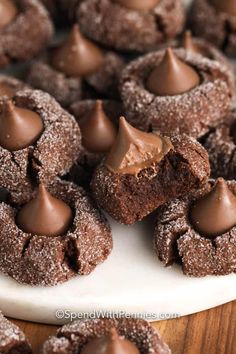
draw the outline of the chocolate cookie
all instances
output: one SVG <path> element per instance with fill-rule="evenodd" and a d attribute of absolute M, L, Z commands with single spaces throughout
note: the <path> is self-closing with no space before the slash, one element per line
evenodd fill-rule
<path fill-rule="evenodd" d="M 233 107 L 226 121 L 220 125 L 213 131 L 209 134 L 204 142 L 204 145 L 208 152 L 211 166 L 212 174 L 213 178 L 219 177 L 223 177 L 227 179 L 236 179 L 236 107 Z"/>
<path fill-rule="evenodd" d="M 31 348 L 23 332 L 14 324 L 8 320 L 3 316 L 1 312 L 0 313 L 0 353 L 3 354 L 31 354 L 32 352 Z"/>
<path fill-rule="evenodd" d="M 98 353 L 96 354 L 102 353 L 100 343 L 103 344 L 102 349 L 106 348 L 112 340 L 112 348 L 119 348 L 123 353 L 164 354 L 170 354 L 171 352 L 168 346 L 164 342 L 157 331 L 146 321 L 137 319 L 96 319 L 98 320 L 78 321 L 64 326 L 58 330 L 56 337 L 53 337 L 46 341 L 42 349 L 42 354 L 63 354 Z"/>
<path fill-rule="evenodd" d="M 190 276 L 201 277 L 208 275 L 224 275 L 236 271 L 236 221 L 235 217 L 236 203 L 236 181 L 226 183 L 222 178 L 217 181 L 211 181 L 203 188 L 197 191 L 194 195 L 181 199 L 177 199 L 160 208 L 157 214 L 157 221 L 154 236 L 154 241 L 155 249 L 160 260 L 167 266 L 177 262 L 181 264 L 185 274 Z"/>
<path fill-rule="evenodd" d="M 134 61 L 127 66 L 123 73 L 121 81 L 121 95 L 128 120 L 135 126 L 146 131 L 151 130 L 158 130 L 164 134 L 179 133 L 185 133 L 194 137 L 200 137 L 206 134 L 210 128 L 215 127 L 224 120 L 229 111 L 233 90 L 229 72 L 226 67 L 217 62 L 202 57 L 194 55 L 182 49 L 171 50 L 171 48 L 164 51 L 160 51 L 149 54 Z"/>
<path fill-rule="evenodd" d="M 46 184 L 50 183 L 56 176 L 66 174 L 77 159 L 81 149 L 81 137 L 79 127 L 74 119 L 68 112 L 64 111 L 56 101 L 46 93 L 40 91 L 26 90 L 17 92 L 12 101 L 10 101 L 5 98 L 0 101 L 1 121 L 0 128 L 0 186 L 4 187 L 10 191 L 14 202 L 22 203 L 28 199 L 33 187 L 33 184 L 40 181 Z"/>
<path fill-rule="evenodd" d="M 191 138 L 185 135 L 181 136 L 174 136 L 170 139 L 153 133 L 144 133 L 132 127 L 122 118 L 120 124 L 119 132 L 116 141 L 107 157 L 95 171 L 91 184 L 91 188 L 95 199 L 98 204 L 102 208 L 115 219 L 120 222 L 126 224 L 132 224 L 142 219 L 147 215 L 169 200 L 189 192 L 193 189 L 198 188 L 207 181 L 210 171 L 207 153 L 201 145 Z"/>
<path fill-rule="evenodd" d="M 47 54 L 42 61 L 37 61 L 31 66 L 28 78 L 28 82 L 34 87 L 45 91 L 51 94 L 59 102 L 66 107 L 87 95 L 85 85 L 90 87 L 99 95 L 110 97 L 115 97 L 119 96 L 118 91 L 118 84 L 121 72 L 124 66 L 124 62 L 119 55 L 107 51 L 103 51 L 81 35 L 77 26 L 74 26 L 66 41 L 56 48 L 49 50 Z"/>
<path fill-rule="evenodd" d="M 195 34 L 198 36 L 203 37 L 213 43 L 227 54 L 230 55 L 236 55 L 236 8 L 234 2 L 214 0 L 194 0 L 190 11 L 189 18 L 190 25 L 193 32 Z"/>
<path fill-rule="evenodd" d="M 25 83 L 13 77 L 1 74 L 0 75 L 0 97 L 4 96 L 4 97 L 8 98 L 12 98 L 16 93 L 18 91 L 29 88 L 29 86 Z"/>
<path fill-rule="evenodd" d="M 1 13 L 2 19 L 0 17 L 0 67 L 4 67 L 12 62 L 19 61 L 24 61 L 30 59 L 39 53 L 46 45 L 52 37 L 53 33 L 53 26 L 48 14 L 43 5 L 42 6 L 38 0 L 6 0 L 2 5 Z"/>
<path fill-rule="evenodd" d="M 123 112 L 123 108 L 120 102 L 109 100 L 98 101 L 92 100 L 82 100 L 71 105 L 69 109 L 76 119 L 81 128 L 82 138 L 82 149 L 77 161 L 71 169 L 67 177 L 76 183 L 85 187 L 88 188 L 95 168 L 106 155 L 115 139 L 119 119 Z"/>
<path fill-rule="evenodd" d="M 112 240 L 111 231 L 105 219 L 95 207 L 92 201 L 81 187 L 77 187 L 72 183 L 57 179 L 46 189 L 41 186 L 38 192 L 34 190 L 31 201 L 23 207 L 14 207 L 5 203 L 0 203 L 0 271 L 12 277 L 20 283 L 26 283 L 31 285 L 52 286 L 65 281 L 77 275 L 87 275 L 100 263 L 107 258 L 112 248 Z M 72 218 L 68 213 L 68 207 L 73 211 Z M 64 224 L 60 224 L 64 218 L 68 218 Z M 61 226 L 55 231 L 50 228 Z"/>
<path fill-rule="evenodd" d="M 108 47 L 123 51 L 147 51 L 154 48 L 172 38 L 182 31 L 185 20 L 185 15 L 183 6 L 181 1 L 177 0 L 145 1 L 131 2 L 104 0 L 87 0 L 80 5 L 78 12 L 78 21 L 82 30 L 87 36 L 100 43 Z"/>

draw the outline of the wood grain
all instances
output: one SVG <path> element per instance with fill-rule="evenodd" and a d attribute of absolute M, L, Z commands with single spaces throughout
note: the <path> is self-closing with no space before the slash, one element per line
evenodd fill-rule
<path fill-rule="evenodd" d="M 159 330 L 164 339 L 169 344 L 173 354 L 236 354 L 236 301 L 224 305 L 213 309 L 189 316 L 187 316 L 177 319 L 153 323 L 154 327 Z M 55 334 L 57 327 L 35 324 L 21 321 L 13 320 L 26 334 L 32 345 L 34 354 L 38 354 L 42 343 L 50 336 Z"/>

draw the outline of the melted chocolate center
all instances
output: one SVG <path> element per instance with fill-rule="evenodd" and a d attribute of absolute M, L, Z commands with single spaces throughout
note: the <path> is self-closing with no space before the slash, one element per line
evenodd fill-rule
<path fill-rule="evenodd" d="M 161 137 L 155 134 L 143 132 L 133 127 L 126 121 L 124 117 L 120 117 L 120 122 L 118 135 L 112 148 L 106 159 L 105 164 L 109 170 L 110 170 L 114 173 L 131 174 L 138 174 L 141 170 L 149 167 L 153 164 L 162 160 L 165 155 L 173 148 L 172 144 L 168 138 Z"/>

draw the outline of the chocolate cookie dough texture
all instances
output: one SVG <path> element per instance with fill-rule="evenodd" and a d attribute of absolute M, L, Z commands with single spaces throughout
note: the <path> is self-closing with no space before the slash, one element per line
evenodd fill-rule
<path fill-rule="evenodd" d="M 223 121 L 229 112 L 233 91 L 232 83 L 230 79 L 228 69 L 220 63 L 198 56 L 194 56 L 182 49 L 171 50 L 170 48 L 166 50 L 151 53 L 136 60 L 129 64 L 123 72 L 121 80 L 121 93 L 122 99 L 128 120 L 135 126 L 145 131 L 157 130 L 164 134 L 169 135 L 173 133 L 181 134 L 185 133 L 196 138 L 203 136 L 208 132 L 210 128 L 213 128 Z"/>
<path fill-rule="evenodd" d="M 0 74 L 0 98 L 4 96 L 4 97 L 8 98 L 12 98 L 16 93 L 16 92 L 21 90 L 28 89 L 29 87 L 27 84 L 13 77 L 6 75 Z"/>
<path fill-rule="evenodd" d="M 208 152 L 211 166 L 212 174 L 213 178 L 219 177 L 223 177 L 227 179 L 236 179 L 236 108 L 233 107 L 226 121 L 220 125 L 213 131 L 209 134 L 204 142 L 204 145 Z"/>
<path fill-rule="evenodd" d="M 81 34 L 77 25 L 74 25 L 73 29 L 63 43 L 55 48 L 49 49 L 45 58 L 41 61 L 37 61 L 32 64 L 29 74 L 28 81 L 33 87 L 41 89 L 51 94 L 59 102 L 66 107 L 85 96 L 84 85 L 91 87 L 93 91 L 97 92 L 97 95 L 113 96 L 118 96 L 118 83 L 124 63 L 120 56 L 112 52 L 104 51 L 87 39 Z"/>
<path fill-rule="evenodd" d="M 21 283 L 43 286 L 52 286 L 64 282 L 77 275 L 87 275 L 99 264 L 107 258 L 112 248 L 112 239 L 110 227 L 105 219 L 95 207 L 83 189 L 71 183 L 57 179 L 47 189 L 43 184 L 32 193 L 30 201 L 23 206 L 15 206 L 5 203 L 0 203 L 0 271 Z"/>
<path fill-rule="evenodd" d="M 32 351 L 30 346 L 23 332 L 14 324 L 8 320 L 3 316 L 1 312 L 0 313 L 0 353 L 3 354 L 32 354 Z"/>
<path fill-rule="evenodd" d="M 119 118 L 123 113 L 122 105 L 120 102 L 108 100 L 86 100 L 82 100 L 75 103 L 70 106 L 70 110 L 77 120 L 77 121 L 80 126 L 82 137 L 82 150 L 76 162 L 71 169 L 68 177 L 73 181 L 85 187 L 89 186 L 94 170 L 96 167 L 107 154 L 114 142 L 116 137 Z"/>
<path fill-rule="evenodd" d="M 40 91 L 26 90 L 17 92 L 12 101 L 8 99 L 1 99 L 0 104 L 0 185 L 10 191 L 13 202 L 22 203 L 29 199 L 34 183 L 41 182 L 48 184 L 57 176 L 66 174 L 77 159 L 81 148 L 81 137 L 78 125 L 72 116 L 61 108 L 59 104 L 50 96 L 46 93 Z"/>
<path fill-rule="evenodd" d="M 132 224 L 142 219 L 147 215 L 169 200 L 198 188 L 207 181 L 210 171 L 207 153 L 201 145 L 191 138 L 185 135 L 179 136 L 175 136 L 170 139 L 155 133 L 145 133 L 134 128 L 126 122 L 124 118 L 121 118 L 118 136 L 110 152 L 107 157 L 98 167 L 95 171 L 91 184 L 93 195 L 98 205 L 119 222 L 126 224 Z"/>
<path fill-rule="evenodd" d="M 42 349 L 42 354 L 68 354 L 104 354 L 121 352 L 125 354 L 161 354 L 170 354 L 171 352 L 167 344 L 162 339 L 157 331 L 147 322 L 143 320 L 131 319 L 96 319 L 98 320 L 77 321 L 67 325 L 58 330 L 57 335 L 46 341 Z"/>
<path fill-rule="evenodd" d="M 190 25 L 194 34 L 198 36 L 203 37 L 213 43 L 227 54 L 235 56 L 236 52 L 236 5 L 234 0 L 194 0 L 190 12 L 189 19 Z"/>
<path fill-rule="evenodd" d="M 236 183 L 235 181 L 228 182 L 221 178 L 215 181 L 210 181 L 208 185 L 201 189 L 194 195 L 181 199 L 174 200 L 158 210 L 157 221 L 154 238 L 155 249 L 160 260 L 167 266 L 177 262 L 181 264 L 183 271 L 186 275 L 197 277 L 201 277 L 209 275 L 225 275 L 236 271 Z"/>
<path fill-rule="evenodd" d="M 133 1 L 105 0 L 87 0 L 80 5 L 78 12 L 78 21 L 83 32 L 90 38 L 110 48 L 122 51 L 146 51 L 153 49 L 174 37 L 182 31 L 185 20 L 185 15 L 183 5 L 180 0 Z"/>
<path fill-rule="evenodd" d="M 13 62 L 20 61 L 26 61 L 37 55 L 45 47 L 52 37 L 53 33 L 53 26 L 45 7 L 37 0 L 1 0 L 0 29 L 0 67 L 4 67 Z"/>

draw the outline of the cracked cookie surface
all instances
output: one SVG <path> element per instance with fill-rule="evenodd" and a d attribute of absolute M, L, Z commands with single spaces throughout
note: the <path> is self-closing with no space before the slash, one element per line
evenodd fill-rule
<path fill-rule="evenodd" d="M 235 16 L 228 14 L 224 12 L 216 11 L 212 5 L 206 0 L 194 0 L 189 14 L 189 22 L 190 26 L 194 33 L 198 36 L 203 37 L 213 43 L 228 55 L 234 56 L 236 53 L 236 23 Z"/>
<path fill-rule="evenodd" d="M 107 211 L 111 216 L 120 222 L 126 224 L 132 224 L 142 219 L 163 204 L 175 197 L 189 192 L 193 189 L 198 188 L 207 181 L 210 171 L 208 156 L 204 148 L 195 140 L 185 135 L 181 136 L 174 136 L 170 139 L 173 147 L 159 163 L 155 163 L 149 168 L 141 170 L 137 175 L 113 173 L 102 163 L 96 169 L 91 183 L 91 187 L 95 199 L 100 207 Z"/>
<path fill-rule="evenodd" d="M 125 7 L 115 3 L 110 0 L 89 0 L 82 3 L 78 10 L 77 18 L 82 30 L 87 36 L 109 48 L 113 48 L 117 50 L 126 51 L 146 51 L 154 48 L 166 41 L 174 37 L 182 31 L 185 19 L 184 9 L 180 0 L 161 0 L 157 6 L 151 10 L 145 11 L 130 10 Z M 94 20 L 91 22 L 91 15 Z"/>
<path fill-rule="evenodd" d="M 52 354 L 56 353 L 67 354 L 75 354 L 80 353 L 85 344 L 95 337 L 100 337 L 109 333 L 112 328 L 116 329 L 119 335 L 133 342 L 138 348 L 141 353 L 146 354 L 170 354 L 171 352 L 167 344 L 163 340 L 158 332 L 146 321 L 138 319 L 134 319 L 102 319 L 82 321 L 77 321 L 64 326 L 58 330 L 57 335 L 44 343 L 42 350 L 42 354 Z"/>
<path fill-rule="evenodd" d="M 233 107 L 231 111 L 228 116 L 228 119 L 208 135 L 204 142 L 204 145 L 208 152 L 211 166 L 212 174 L 213 178 L 222 177 L 229 179 L 236 179 L 236 141 L 234 137 L 236 129 L 236 107 Z"/>
<path fill-rule="evenodd" d="M 39 114 L 43 121 L 44 125 L 44 130 L 41 136 L 34 145 L 20 150 L 11 152 L 1 147 L 0 148 L 0 185 L 11 192 L 12 201 L 18 203 L 23 203 L 29 200 L 35 182 L 42 182 L 46 184 L 50 183 L 56 176 L 66 174 L 77 159 L 81 148 L 81 137 L 79 127 L 75 120 L 68 112 L 64 111 L 58 103 L 49 95 L 41 91 L 27 90 L 22 91 L 18 91 L 13 98 L 15 104 L 21 107 L 27 108 Z M 4 97 L 0 102 L 0 108 L 4 103 Z"/>
<path fill-rule="evenodd" d="M 24 233 L 17 225 L 15 219 L 17 213 L 18 207 L 13 207 L 9 204 L 5 203 L 0 204 L 0 271 L 10 276 L 21 283 L 26 283 L 31 285 L 48 286 L 52 286 L 64 282 L 77 275 L 87 275 L 100 263 L 104 261 L 110 253 L 112 248 L 112 238 L 110 228 L 105 218 L 98 210 L 90 198 L 84 190 L 70 182 L 62 181 L 58 179 L 48 186 L 49 191 L 52 195 L 68 204 L 74 212 L 74 220 L 66 235 L 56 237 L 40 236 Z M 35 192 L 35 190 L 30 197 L 32 198 Z"/>
<path fill-rule="evenodd" d="M 38 0 L 13 0 L 18 9 L 18 13 L 13 21 L 0 31 L 0 67 L 4 67 L 12 62 L 19 61 L 25 61 L 30 59 L 39 53 L 45 47 L 52 37 L 53 33 L 53 26 L 46 9 L 42 6 Z"/>
<path fill-rule="evenodd" d="M 23 332 L 14 324 L 5 318 L 1 312 L 0 313 L 0 353 L 3 354 L 31 354 L 32 352 L 31 348 Z"/>
<path fill-rule="evenodd" d="M 132 62 L 124 69 L 121 80 L 121 96 L 128 119 L 134 126 L 146 131 L 157 130 L 164 134 L 168 135 L 174 133 L 181 134 L 185 133 L 197 138 L 206 134 L 210 128 L 215 127 L 224 120 L 229 111 L 233 92 L 231 80 L 229 80 L 229 73 L 227 68 L 219 63 L 199 56 L 194 56 L 182 49 L 176 49 L 174 52 L 178 57 L 197 70 L 201 78 L 201 83 L 193 89 L 185 93 L 173 96 L 157 96 L 153 94 L 146 89 L 146 81 L 148 76 L 152 71 L 162 60 L 165 51 L 154 52 L 140 58 Z"/>
<path fill-rule="evenodd" d="M 236 226 L 229 231 L 213 239 L 206 238 L 194 229 L 189 219 L 189 212 L 193 201 L 206 195 L 211 189 L 214 182 L 211 181 L 201 189 L 194 193 L 190 196 L 185 198 L 173 200 L 159 210 L 156 217 L 156 225 L 154 235 L 154 247 L 158 257 L 166 267 L 176 262 L 181 264 L 184 274 L 196 277 L 201 277 L 209 275 L 225 275 L 236 271 Z M 236 181 L 228 182 L 229 189 L 236 194 Z"/>

